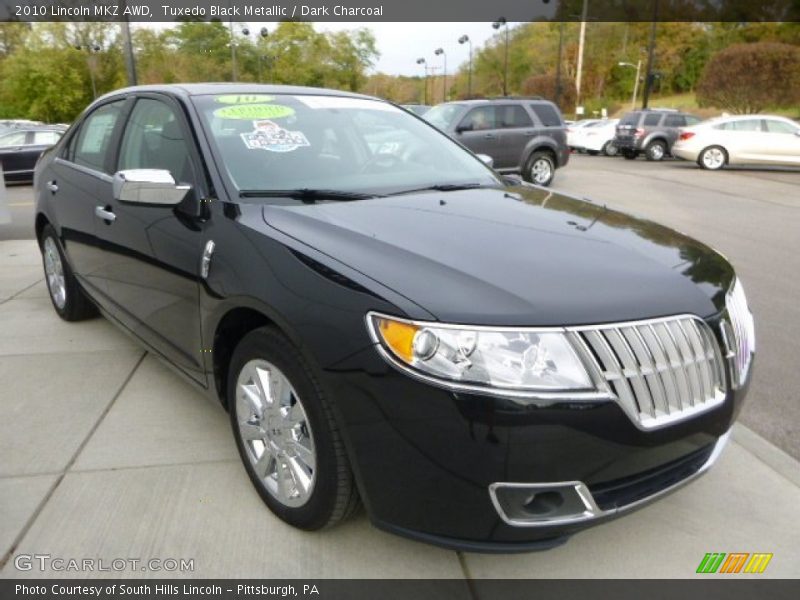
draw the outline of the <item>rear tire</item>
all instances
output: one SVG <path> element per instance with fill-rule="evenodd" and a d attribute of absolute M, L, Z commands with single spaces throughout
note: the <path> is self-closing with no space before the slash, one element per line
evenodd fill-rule
<path fill-rule="evenodd" d="M 667 153 L 667 148 L 665 143 L 660 140 L 654 140 L 648 144 L 645 150 L 645 156 L 647 161 L 659 161 L 663 160 Z"/>
<path fill-rule="evenodd" d="M 728 160 L 727 152 L 720 146 L 710 146 L 701 151 L 701 152 L 698 156 L 697 163 L 700 167 L 709 170 L 720 170 L 727 164 Z"/>
<path fill-rule="evenodd" d="M 96 307 L 85 294 L 67 262 L 58 237 L 53 227 L 48 224 L 43 228 L 40 241 L 46 283 L 51 301 L 56 312 L 64 321 L 80 321 L 96 316 L 98 312 Z"/>
<path fill-rule="evenodd" d="M 592 156 L 596 156 L 600 153 L 598 151 L 594 150 L 587 150 L 587 153 Z"/>
<path fill-rule="evenodd" d="M 552 182 L 555 172 L 555 160 L 552 154 L 546 151 L 536 151 L 530 157 L 523 172 L 523 178 L 527 181 L 534 184 L 545 187 L 549 186 Z"/>
<path fill-rule="evenodd" d="M 619 155 L 619 150 L 616 145 L 611 141 L 607 141 L 604 145 L 602 149 L 602 153 L 606 156 L 613 157 Z"/>
<path fill-rule="evenodd" d="M 623 149 L 621 152 L 624 158 L 628 160 L 633 160 L 637 158 L 638 154 L 639 153 L 635 150 L 631 149 Z"/>
<path fill-rule="evenodd" d="M 303 356 L 289 340 L 273 328 L 263 327 L 248 333 L 236 347 L 229 366 L 227 390 L 228 407 L 235 440 L 247 473 L 262 499 L 276 516 L 291 525 L 304 530 L 315 530 L 331 526 L 350 516 L 359 507 L 359 497 L 340 434 L 328 399 L 314 373 Z"/>

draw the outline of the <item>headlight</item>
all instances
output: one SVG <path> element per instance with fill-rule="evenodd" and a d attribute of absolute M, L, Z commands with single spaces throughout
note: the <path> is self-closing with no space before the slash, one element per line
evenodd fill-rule
<path fill-rule="evenodd" d="M 596 387 L 565 332 L 560 330 L 535 330 L 462 326 L 410 321 L 370 312 L 366 318 L 372 339 L 379 344 L 385 358 L 414 374 L 452 388 L 517 395 L 552 395 L 559 392 L 582 392 L 597 393 Z"/>
<path fill-rule="evenodd" d="M 733 383 L 734 387 L 739 387 L 744 384 L 747 379 L 750 367 L 755 350 L 755 343 L 754 320 L 748 305 L 744 290 L 741 281 L 737 278 L 732 287 L 726 296 L 726 305 L 730 323 L 724 322 L 723 331 L 731 362 Z"/>

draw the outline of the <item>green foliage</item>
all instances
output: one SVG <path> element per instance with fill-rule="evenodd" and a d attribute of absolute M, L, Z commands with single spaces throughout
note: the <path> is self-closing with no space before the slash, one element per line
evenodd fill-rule
<path fill-rule="evenodd" d="M 701 106 L 716 106 L 737 113 L 757 113 L 768 107 L 791 107 L 800 104 L 800 47 L 775 41 L 733 45 L 715 54 L 707 64 L 697 90 L 697 97 Z"/>

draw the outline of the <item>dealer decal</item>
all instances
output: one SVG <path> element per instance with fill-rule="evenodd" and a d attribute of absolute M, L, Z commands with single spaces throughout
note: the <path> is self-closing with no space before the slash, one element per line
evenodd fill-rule
<path fill-rule="evenodd" d="M 220 104 L 237 105 L 245 104 L 266 103 L 274 100 L 274 96 L 259 94 L 235 94 L 233 95 L 224 95 L 216 97 L 215 101 Z"/>
<path fill-rule="evenodd" d="M 213 113 L 215 117 L 223 119 L 236 120 L 271 119 L 286 117 L 296 114 L 294 109 L 290 107 L 281 105 L 260 103 L 258 104 L 244 104 L 232 105 L 217 109 Z"/>
<path fill-rule="evenodd" d="M 290 131 L 283 128 L 275 122 L 268 120 L 254 121 L 254 131 L 241 134 L 243 140 L 248 149 L 253 150 L 264 150 L 272 152 L 290 152 L 295 150 L 300 147 L 304 147 L 311 146 L 305 135 L 300 131 Z"/>

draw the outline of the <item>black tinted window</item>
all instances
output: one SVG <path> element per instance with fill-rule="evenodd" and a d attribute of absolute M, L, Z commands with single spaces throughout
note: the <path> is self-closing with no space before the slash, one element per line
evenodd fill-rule
<path fill-rule="evenodd" d="M 512 128 L 531 127 L 534 123 L 523 107 L 518 105 L 511 105 L 509 106 L 502 106 L 496 107 L 496 112 L 500 126 L 504 128 Z"/>
<path fill-rule="evenodd" d="M 548 127 L 555 126 L 562 126 L 563 124 L 560 115 L 553 106 L 546 104 L 532 104 L 530 106 L 544 126 Z"/>
<path fill-rule="evenodd" d="M 653 113 L 651 113 L 646 115 L 643 124 L 645 127 L 650 126 L 656 126 L 659 124 L 662 115 Z"/>
<path fill-rule="evenodd" d="M 620 120 L 619 125 L 635 126 L 638 124 L 640 113 L 633 112 L 635 113 L 628 113 Z"/>
<path fill-rule="evenodd" d="M 190 182 L 192 178 L 191 164 L 189 146 L 185 138 L 183 129 L 173 109 L 163 102 L 151 99 L 139 99 L 135 105 L 127 123 L 121 146 L 118 166 L 118 170 L 133 169 L 167 169 L 177 182 Z"/>
<path fill-rule="evenodd" d="M 124 101 L 118 101 L 99 107 L 84 120 L 74 140 L 72 148 L 72 160 L 77 164 L 101 171 L 105 171 L 105 162 L 109 151 L 113 131 L 119 118 Z"/>
<path fill-rule="evenodd" d="M 667 115 L 665 119 L 664 125 L 668 127 L 682 127 L 686 125 L 686 118 L 682 115 Z"/>

